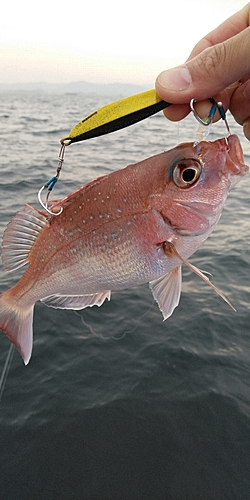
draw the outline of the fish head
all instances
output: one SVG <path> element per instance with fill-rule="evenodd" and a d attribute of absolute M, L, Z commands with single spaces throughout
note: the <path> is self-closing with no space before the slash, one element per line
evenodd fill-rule
<path fill-rule="evenodd" d="M 156 197 L 155 202 L 158 210 L 167 222 L 178 234 L 187 235 L 198 235 L 204 233 L 210 233 L 213 227 L 218 221 L 223 207 L 230 190 L 247 172 L 248 168 L 245 164 L 240 141 L 236 135 L 231 135 L 227 139 L 223 138 L 212 142 L 203 141 L 196 144 L 182 144 L 173 149 L 168 164 L 165 168 L 163 185 L 161 197 Z"/>

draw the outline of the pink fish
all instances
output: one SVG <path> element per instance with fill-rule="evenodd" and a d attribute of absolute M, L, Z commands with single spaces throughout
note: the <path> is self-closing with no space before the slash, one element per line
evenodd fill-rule
<path fill-rule="evenodd" d="M 219 139 L 214 142 L 184 143 L 173 149 L 97 179 L 82 187 L 60 201 L 54 202 L 50 208 L 55 214 L 62 210 L 60 215 L 54 216 L 27 205 L 13 217 L 4 233 L 2 248 L 2 258 L 5 271 L 12 271 L 28 263 L 28 267 L 17 284 L 0 295 L 0 329 L 4 331 L 23 357 L 24 363 L 28 363 L 31 355 L 33 339 L 33 308 L 38 299 L 48 306 L 65 309 L 82 309 L 88 306 L 101 305 L 106 298 L 110 300 L 111 290 L 120 290 L 148 282 L 165 320 L 179 303 L 181 288 L 181 266 L 183 262 L 209 283 L 209 279 L 200 271 L 186 261 L 201 245 L 217 224 L 230 188 L 238 182 L 248 169 L 244 162 L 241 146 L 237 136 L 231 136 L 227 139 Z"/>

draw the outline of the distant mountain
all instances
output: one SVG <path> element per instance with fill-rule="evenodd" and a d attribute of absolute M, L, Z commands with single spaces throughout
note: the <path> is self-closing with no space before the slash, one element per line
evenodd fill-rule
<path fill-rule="evenodd" d="M 5 84 L 0 84 L 0 93 L 31 93 L 29 92 L 40 94 L 76 94 L 116 96 L 126 96 L 145 91 L 149 89 L 149 87 L 126 83 L 120 83 L 104 84 L 92 83 L 84 81 L 80 81 L 76 82 L 54 84 L 43 82 L 27 83 Z"/>

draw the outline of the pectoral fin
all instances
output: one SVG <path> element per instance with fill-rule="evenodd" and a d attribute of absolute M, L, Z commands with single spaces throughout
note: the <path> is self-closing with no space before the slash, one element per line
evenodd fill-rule
<path fill-rule="evenodd" d="M 152 291 L 154 297 L 163 315 L 164 320 L 171 316 L 175 308 L 178 306 L 180 298 L 181 290 L 182 277 L 181 266 L 179 266 L 170 272 L 163 276 L 149 283 L 149 286 Z"/>
<path fill-rule="evenodd" d="M 204 271 L 202 271 L 192 264 L 190 263 L 182 257 L 180 255 L 175 248 L 172 242 L 166 241 L 165 240 L 163 247 L 165 252 L 167 256 L 175 255 L 176 256 L 190 269 L 194 272 L 202 279 L 211 287 L 212 287 L 217 294 L 235 311 L 237 310 L 234 307 L 231 303 L 225 296 L 209 279 L 204 273 Z M 211 273 L 206 273 L 209 274 Z"/>
<path fill-rule="evenodd" d="M 206 271 L 202 271 L 192 264 L 191 264 L 183 259 L 183 263 L 199 276 L 204 281 L 211 287 L 212 287 L 215 292 L 235 311 L 236 313 L 236 310 L 229 300 L 226 297 L 209 279 L 204 273 Z M 206 273 L 209 274 L 211 273 Z"/>

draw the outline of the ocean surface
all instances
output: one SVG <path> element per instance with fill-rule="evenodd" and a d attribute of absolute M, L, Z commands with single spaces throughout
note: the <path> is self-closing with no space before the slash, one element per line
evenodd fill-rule
<path fill-rule="evenodd" d="M 6 500 L 250 500 L 250 309 L 249 250 L 250 228 L 250 177 L 249 173 L 230 193 L 219 224 L 209 238 L 190 260 L 195 265 L 212 273 L 214 282 L 237 308 L 236 313 L 202 281 L 188 269 L 184 269 L 181 302 L 170 319 L 164 321 L 147 285 L 112 294 L 112 299 L 100 308 L 95 307 L 76 312 L 50 309 L 39 303 L 35 306 L 33 355 L 29 364 L 25 367 L 19 354 L 15 350 L 4 384 L 0 406 L 0 498 Z M 0 155 L 0 236 L 11 218 L 27 202 L 38 208 L 37 192 L 56 171 L 61 140 L 82 117 L 114 99 L 109 97 L 70 95 L 13 95 L 1 94 L 0 99 L 1 150 Z M 198 122 L 191 116 L 179 124 L 169 122 L 160 113 L 128 129 L 67 147 L 60 180 L 54 189 L 52 198 L 59 199 L 96 177 L 170 148 L 183 141 L 194 141 Z M 0 268 L 0 292 L 4 291 L 16 282 L 22 272 L 6 273 Z M 229 115 L 230 127 L 242 140 L 246 163 L 250 166 L 250 144 L 243 136 L 240 128 Z M 4 334 L 0 331 L 0 379 L 3 372 L 10 345 Z M 225 134 L 225 124 L 221 122 L 213 125 L 209 138 L 213 140 Z"/>

